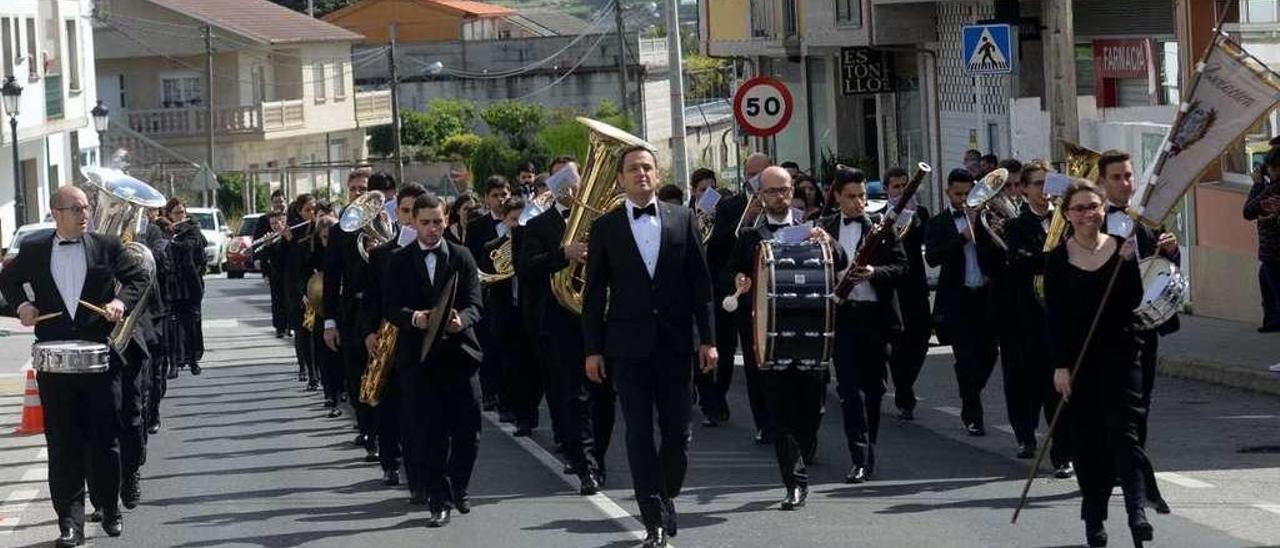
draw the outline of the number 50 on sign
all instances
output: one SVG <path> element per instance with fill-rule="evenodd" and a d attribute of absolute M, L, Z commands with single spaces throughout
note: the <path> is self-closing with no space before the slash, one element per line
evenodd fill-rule
<path fill-rule="evenodd" d="M 789 91 L 783 83 L 773 78 L 761 76 L 748 80 L 739 87 L 734 99 L 734 113 L 740 127 L 745 133 L 759 137 L 766 137 L 776 134 L 785 128 L 792 114 L 793 100 Z"/>

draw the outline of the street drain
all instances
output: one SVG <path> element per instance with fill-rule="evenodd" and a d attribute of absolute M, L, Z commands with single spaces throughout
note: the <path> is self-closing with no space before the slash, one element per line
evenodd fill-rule
<path fill-rule="evenodd" d="M 1261 453 L 1268 454 L 1275 453 L 1280 454 L 1280 445 L 1265 445 L 1261 446 L 1245 446 L 1238 449 L 1238 453 L 1248 454 Z"/>

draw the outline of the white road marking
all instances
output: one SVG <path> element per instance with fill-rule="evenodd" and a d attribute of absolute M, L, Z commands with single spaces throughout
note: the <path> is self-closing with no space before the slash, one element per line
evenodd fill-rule
<path fill-rule="evenodd" d="M 0 535 L 10 535 L 20 522 L 22 514 L 30 502 L 38 496 L 38 490 L 34 489 L 22 489 L 13 491 L 5 500 L 2 506 L 0 506 L 0 525 Z"/>
<path fill-rule="evenodd" d="M 233 318 L 229 319 L 215 319 L 205 320 L 201 323 L 205 329 L 223 329 L 221 328 L 232 329 L 240 327 L 240 320 Z"/>
<path fill-rule="evenodd" d="M 47 466 L 39 466 L 27 469 L 24 473 L 20 481 L 23 482 L 31 482 L 48 481 L 48 470 Z"/>
<path fill-rule="evenodd" d="M 1253 504 L 1252 506 L 1258 509 L 1273 513 L 1274 514 L 1280 515 L 1280 505 L 1274 504 Z"/>
<path fill-rule="evenodd" d="M 934 409 L 940 412 L 950 415 L 958 417 L 961 415 L 961 411 L 959 408 L 946 406 L 936 407 Z"/>
<path fill-rule="evenodd" d="M 38 462 L 47 462 L 48 458 L 48 452 L 47 447 L 40 449 L 37 454 L 34 460 Z"/>
<path fill-rule="evenodd" d="M 597 509 L 626 529 L 629 535 L 642 542 L 645 537 L 645 530 L 643 524 L 636 518 L 601 491 L 595 495 L 587 497 L 581 497 Z M 513 440 L 530 454 L 557 477 L 576 491 L 579 486 L 571 479 L 575 477 L 563 474 L 563 465 L 559 459 L 528 437 L 512 437 Z M 483 412 L 483 416 L 493 426 L 498 428 L 507 434 L 512 435 L 514 431 L 514 425 L 500 423 L 495 412 Z M 668 543 L 669 548 L 674 548 L 674 544 Z"/>
<path fill-rule="evenodd" d="M 1180 474 L 1172 472 L 1158 472 L 1154 475 L 1159 479 L 1173 484 L 1188 488 L 1196 489 L 1213 488 L 1212 484 L 1199 480 Z"/>
<path fill-rule="evenodd" d="M 1228 420 L 1267 420 L 1280 418 L 1280 415 L 1233 415 L 1229 416 L 1224 416 L 1216 417 L 1217 419 Z"/>
<path fill-rule="evenodd" d="M 951 346 L 936 346 L 934 347 L 930 347 L 927 351 L 927 355 L 949 355 L 953 354 Z"/>

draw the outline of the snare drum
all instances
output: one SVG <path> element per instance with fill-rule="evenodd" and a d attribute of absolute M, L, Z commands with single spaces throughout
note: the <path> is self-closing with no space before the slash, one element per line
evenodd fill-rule
<path fill-rule="evenodd" d="M 38 342 L 32 347 L 32 366 L 37 371 L 47 373 L 72 374 L 81 374 L 102 373 L 108 370 L 110 358 L 110 348 L 106 344 L 77 340 Z"/>
<path fill-rule="evenodd" d="M 1144 292 L 1142 302 L 1134 311 L 1140 324 L 1147 329 L 1153 329 L 1161 325 L 1173 317 L 1183 305 L 1188 285 L 1186 278 L 1180 273 L 1177 266 L 1162 257 L 1151 257 L 1141 260 L 1139 266 Z"/>
<path fill-rule="evenodd" d="M 829 245 L 810 243 L 786 244 L 766 240 L 757 247 L 753 311 L 754 350 L 760 370 L 775 370 L 792 369 L 808 371 L 823 371 L 831 364 L 834 333 L 834 307 L 831 296 L 835 284 L 833 254 Z"/>

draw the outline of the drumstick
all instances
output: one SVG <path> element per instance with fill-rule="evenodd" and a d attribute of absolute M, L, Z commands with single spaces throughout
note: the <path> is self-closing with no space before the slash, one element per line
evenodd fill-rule
<path fill-rule="evenodd" d="M 109 317 L 109 314 L 107 310 L 103 308 L 88 302 L 84 300 L 79 300 L 79 304 L 84 307 L 104 317 Z"/>
<path fill-rule="evenodd" d="M 60 312 L 51 313 L 40 315 L 35 318 L 35 322 L 38 323 L 47 320 L 55 318 L 60 316 L 64 313 Z"/>

